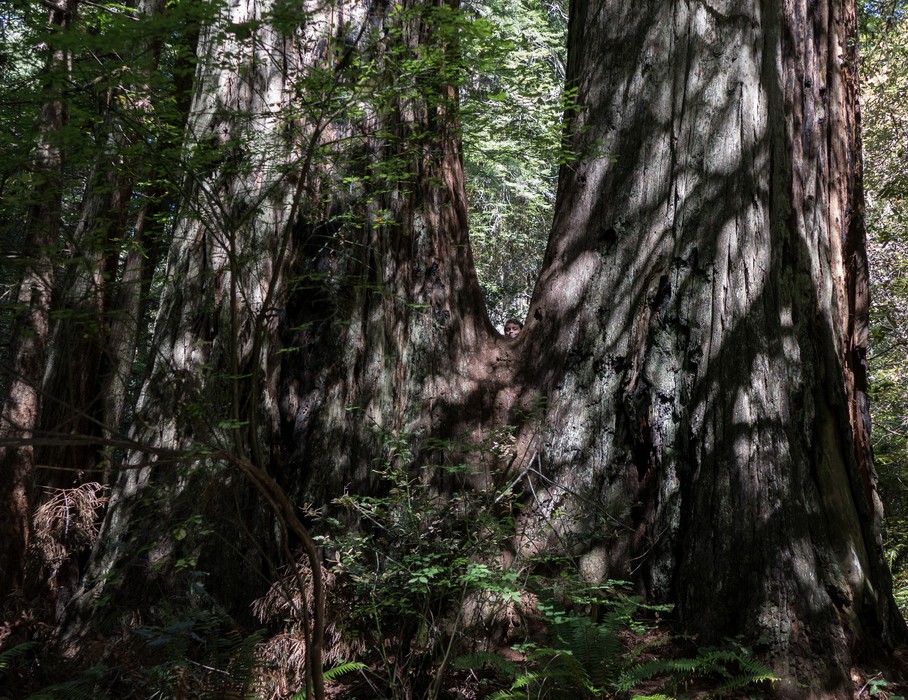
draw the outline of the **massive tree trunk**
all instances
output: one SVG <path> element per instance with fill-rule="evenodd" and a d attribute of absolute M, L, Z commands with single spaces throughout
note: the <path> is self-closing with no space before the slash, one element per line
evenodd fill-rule
<path fill-rule="evenodd" d="M 269 472 L 301 503 L 326 504 L 346 491 L 373 489 L 382 436 L 407 434 L 417 455 L 424 438 L 475 434 L 525 417 L 544 398 L 543 429 L 535 422 L 519 436 L 519 473 L 481 473 L 474 487 L 498 480 L 529 484 L 515 553 L 558 550 L 578 558 L 586 576 L 632 578 L 651 599 L 676 602 L 679 621 L 704 640 L 740 635 L 767 648 L 787 690 L 806 683 L 817 697 L 846 696 L 850 665 L 862 652 L 903 641 L 904 626 L 894 607 L 880 545 L 862 366 L 866 329 L 866 287 L 851 42 L 854 14 L 839 3 L 627 3 L 574 1 L 571 12 L 569 79 L 579 90 L 569 138 L 579 159 L 562 171 L 555 225 L 525 331 L 513 342 L 492 331 L 478 293 L 467 237 L 462 175 L 446 61 L 456 65 L 456 47 L 442 41 L 432 64 L 417 48 L 435 32 L 435 3 L 413 3 L 392 13 L 355 3 L 309 13 L 303 30 L 289 30 L 265 6 L 237 0 L 203 36 L 198 55 L 224 58 L 200 65 L 185 146 L 196 169 L 186 179 L 155 335 L 155 363 L 137 409 L 133 440 L 79 599 L 70 607 L 69 633 L 100 615 L 91 605 L 113 591 L 118 604 L 148 610 L 195 566 L 210 573 L 208 591 L 235 612 L 246 606 L 262 571 L 292 538 L 271 523 L 259 498 L 229 463 Z M 201 516 L 219 532 L 186 532 Z"/>
<path fill-rule="evenodd" d="M 539 387 L 548 400 L 548 434 L 531 446 L 557 485 L 548 495 L 569 511 L 559 536 L 572 535 L 587 570 L 595 576 L 632 577 L 650 597 L 676 603 L 679 620 L 705 641 L 741 634 L 768 641 L 777 671 L 790 683 L 806 683 L 816 697 L 848 696 L 850 666 L 856 657 L 904 640 L 904 625 L 893 603 L 879 535 L 880 517 L 871 457 L 863 359 L 867 337 L 867 288 L 856 110 L 854 8 L 849 2 L 593 3 L 578 0 L 571 5 L 569 80 L 579 88 L 579 110 L 570 127 L 578 162 L 563 170 L 553 232 L 522 343 L 533 358 L 520 375 L 521 384 Z"/>
<path fill-rule="evenodd" d="M 186 612 L 211 600 L 238 620 L 248 620 L 250 602 L 265 592 L 293 546 L 311 544 L 297 516 L 273 486 L 279 483 L 301 503 L 327 504 L 349 484 L 361 492 L 375 487 L 374 463 L 385 437 L 401 432 L 438 433 L 432 420 L 454 416 L 466 387 L 477 385 L 473 355 L 481 337 L 493 335 L 475 277 L 467 238 L 465 197 L 448 62 L 456 66 L 456 47 L 441 32 L 450 16 L 444 3 L 387 8 L 359 3 L 314 7 L 301 28 L 286 27 L 270 3 L 230 3 L 200 39 L 197 85 L 186 133 L 187 171 L 155 330 L 153 367 L 139 399 L 128 453 L 82 585 L 57 635 L 65 654 L 78 655 L 84 635 L 107 634 L 107 613 L 130 610 L 146 623 L 162 623 L 163 601 Z M 306 653 L 319 650 L 319 567 L 310 567 L 316 614 Z M 318 695 L 321 659 L 312 659 L 308 675 Z M 428 41 L 435 47 L 427 58 L 421 50 Z"/>
<path fill-rule="evenodd" d="M 287 105 L 294 43 L 267 25 L 260 32 L 249 28 L 263 12 L 255 3 L 240 2 L 216 7 L 217 18 L 199 37 L 197 70 L 186 130 L 182 197 L 179 204 L 150 357 L 151 369 L 140 394 L 130 435 L 133 446 L 124 459 L 91 563 L 62 632 L 65 639 L 77 634 L 99 596 L 111 594 L 107 581 L 114 574 L 123 578 L 114 592 L 116 603 L 148 608 L 170 585 L 179 589 L 199 558 L 201 538 L 188 524 L 197 512 L 224 526 L 213 514 L 231 514 L 239 531 L 248 526 L 253 507 L 238 480 L 204 455 L 219 449 L 235 450 L 245 458 L 253 415 L 246 418 L 247 402 L 258 415 L 260 395 L 246 396 L 244 377 L 262 370 L 251 349 L 275 323 L 274 315 L 263 309 L 270 287 L 281 275 L 289 220 L 294 190 L 284 171 L 298 156 L 277 125 L 276 116 Z M 229 559 L 237 542 L 251 551 L 247 562 L 239 552 L 240 566 L 216 581 L 223 601 L 230 598 L 245 580 L 250 591 L 260 585 L 256 570 L 261 567 L 258 554 L 241 534 L 224 532 L 220 543 L 208 541 L 207 555 L 217 560 L 219 548 L 226 546 Z M 267 535 L 259 531 L 264 551 L 273 552 Z M 173 538 L 175 527 L 192 535 Z M 239 28 L 230 35 L 223 31 L 227 27 Z"/>
<path fill-rule="evenodd" d="M 442 53 L 418 75 L 400 74 L 397 63 L 383 59 L 384 42 L 411 57 L 434 30 L 432 5 L 386 9 L 355 3 L 312 9 L 299 30 L 283 25 L 270 3 L 235 2 L 202 34 L 196 92 L 187 129 L 188 170 L 155 331 L 153 367 L 137 406 L 132 450 L 127 457 L 83 586 L 65 625 L 64 638 L 74 639 L 114 576 L 125 576 L 115 593 L 120 603 L 146 606 L 196 564 L 212 574 L 209 587 L 229 609 L 242 615 L 252 593 L 267 583 L 259 574 L 277 562 L 288 533 L 277 535 L 260 497 L 229 463 L 270 472 L 291 492 L 327 502 L 350 482 L 371 483 L 376 430 L 391 431 L 429 424 L 406 413 L 461 381 L 458 374 L 447 380 L 452 356 L 490 330 L 469 256 L 460 158 L 451 113 L 457 97 L 445 80 Z M 169 533 L 201 512 L 217 528 L 174 540 Z M 356 183 L 339 194 L 342 179 Z"/>

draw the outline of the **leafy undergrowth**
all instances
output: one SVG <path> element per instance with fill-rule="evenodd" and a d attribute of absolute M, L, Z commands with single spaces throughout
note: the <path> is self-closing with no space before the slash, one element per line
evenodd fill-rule
<path fill-rule="evenodd" d="M 859 669 L 854 669 L 852 675 L 855 691 L 855 700 L 905 700 L 905 694 L 908 690 L 903 678 L 901 681 L 895 680 L 896 674 L 891 671 L 886 672 L 880 671 L 863 671 Z M 904 661 L 901 666 L 904 667 Z"/>
<path fill-rule="evenodd" d="M 510 479 L 494 488 L 475 489 L 470 485 L 487 457 L 506 462 L 513 452 L 513 430 L 507 427 L 491 435 L 485 443 L 456 450 L 477 456 L 474 464 L 454 460 L 413 470 L 409 437 L 380 434 L 383 455 L 375 470 L 385 486 L 381 496 L 347 494 L 312 515 L 326 559 L 322 577 L 326 587 L 323 659 L 328 697 L 352 700 L 551 700 L 766 697 L 778 680 L 742 640 L 728 640 L 721 646 L 704 646 L 672 629 L 668 607 L 648 605 L 624 582 L 589 583 L 567 552 L 524 553 L 512 543 L 523 532 L 517 522 L 529 496 L 516 492 Z M 252 603 L 253 627 L 242 628 L 206 589 L 207 574 L 193 570 L 189 595 L 172 599 L 140 618 L 123 610 L 105 609 L 108 637 L 83 646 L 75 668 L 39 647 L 0 643 L 0 698 L 40 698 L 258 698 L 274 700 L 305 698 L 309 678 L 305 649 L 315 611 L 309 565 L 299 561 L 280 569 L 268 593 Z M 854 673 L 856 698 L 892 700 L 902 694 L 892 676 L 872 667 Z M 24 621 L 20 640 L 40 639 L 39 627 Z M 455 485 L 441 498 L 434 477 L 441 474 Z"/>
<path fill-rule="evenodd" d="M 438 689 L 438 700 L 599 700 L 650 700 L 727 698 L 732 700 L 769 697 L 776 681 L 749 649 L 731 639 L 721 647 L 700 647 L 693 638 L 677 635 L 670 624 L 630 598 L 619 598 L 602 613 L 580 605 L 574 609 L 540 606 L 545 624 L 535 628 L 532 641 L 461 655 L 451 665 Z M 41 651 L 37 643 L 20 644 L 0 651 L 0 699 L 106 698 L 125 697 L 150 698 L 305 698 L 304 687 L 286 688 L 280 693 L 263 693 L 261 681 L 269 666 L 261 633 L 247 634 L 227 625 L 228 621 L 204 615 L 164 627 L 144 628 L 131 636 L 132 647 L 108 644 L 106 655 L 94 648 L 94 664 L 75 673 Z M 356 661 L 332 663 L 326 672 L 326 697 L 332 700 L 373 700 L 377 698 L 426 698 L 422 691 L 402 693 L 406 679 L 396 688 L 387 686 L 386 669 Z M 888 669 L 866 668 L 853 671 L 855 700 L 904 700 L 906 687 Z"/>
<path fill-rule="evenodd" d="M 668 623 L 659 623 L 654 626 L 635 621 L 629 626 L 627 603 L 621 609 L 612 609 L 597 622 L 590 615 L 564 611 L 549 616 L 542 640 L 489 651 L 476 651 L 456 659 L 439 696 L 444 699 L 473 700 L 580 700 L 606 698 L 618 700 L 668 700 L 672 698 L 749 698 L 765 696 L 777 679 L 746 648 L 732 641 L 721 647 L 698 647 L 692 639 L 675 635 Z M 341 678 L 329 684 L 331 698 L 363 699 L 377 697 L 375 685 L 365 675 Z"/>

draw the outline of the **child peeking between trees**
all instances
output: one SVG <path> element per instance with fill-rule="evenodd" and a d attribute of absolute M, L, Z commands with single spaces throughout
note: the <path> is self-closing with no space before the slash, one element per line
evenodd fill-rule
<path fill-rule="evenodd" d="M 512 318 L 506 321 L 504 325 L 504 335 L 512 339 L 517 337 L 522 330 L 523 324 Z"/>

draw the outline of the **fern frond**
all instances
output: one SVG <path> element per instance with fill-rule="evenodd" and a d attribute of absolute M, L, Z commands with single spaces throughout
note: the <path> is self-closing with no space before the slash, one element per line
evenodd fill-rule
<path fill-rule="evenodd" d="M 774 683 L 780 679 L 768 671 L 764 674 L 744 673 L 735 676 L 731 676 L 728 680 L 718 686 L 717 691 L 721 693 L 730 692 L 743 689 L 751 685 L 765 682 Z"/>
<path fill-rule="evenodd" d="M 323 672 L 323 676 L 325 680 L 334 680 L 347 673 L 360 670 L 367 668 L 365 663 L 352 661 L 354 662 L 344 662 Z"/>
<path fill-rule="evenodd" d="M 0 671 L 5 670 L 15 658 L 24 654 L 33 648 L 37 646 L 37 642 L 32 641 L 20 643 L 1 653 L 0 654 Z"/>
<path fill-rule="evenodd" d="M 629 691 L 638 684 L 653 677 L 667 674 L 689 676 L 702 666 L 697 659 L 655 659 L 655 660 L 635 665 L 625 670 L 616 684 L 617 689 L 625 692 Z"/>
<path fill-rule="evenodd" d="M 700 651 L 698 658 L 704 661 L 705 665 L 711 672 L 724 678 L 723 682 L 718 689 L 723 692 L 738 690 L 753 684 L 767 681 L 772 682 L 779 680 L 770 669 L 756 660 L 744 649 L 731 649 L 707 648 Z"/>
<path fill-rule="evenodd" d="M 578 662 L 583 674 L 590 684 L 597 688 L 605 688 L 614 682 L 621 660 L 621 643 L 618 634 L 620 626 L 601 624 L 595 624 L 587 618 L 580 618 L 565 625 L 566 629 L 561 635 L 562 640 Z"/>
<path fill-rule="evenodd" d="M 721 693 L 740 690 L 754 684 L 765 682 L 773 682 L 778 680 L 771 670 L 741 651 L 731 649 L 705 648 L 700 650 L 696 658 L 668 659 L 658 659 L 645 663 L 635 665 L 625 671 L 616 687 L 622 691 L 629 691 L 639 683 L 657 676 L 668 675 L 675 680 L 685 680 L 696 676 L 722 679 L 717 691 Z"/>
<path fill-rule="evenodd" d="M 655 650 L 666 645 L 666 639 L 658 639 L 651 641 L 647 641 L 635 644 L 635 646 L 628 651 L 625 657 L 627 661 L 632 661 L 640 657 L 643 653 Z"/>
<path fill-rule="evenodd" d="M 542 678 L 546 678 L 545 674 L 540 674 L 533 672 L 529 672 L 517 678 L 512 685 L 511 690 L 517 690 L 523 688 L 527 688 Z"/>

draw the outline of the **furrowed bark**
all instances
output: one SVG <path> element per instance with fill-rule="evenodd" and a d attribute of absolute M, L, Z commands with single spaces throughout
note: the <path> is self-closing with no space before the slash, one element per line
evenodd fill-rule
<path fill-rule="evenodd" d="M 154 179 L 160 174 L 150 171 L 161 163 L 162 131 L 173 112 L 164 117 L 152 114 L 148 83 L 160 60 L 161 42 L 154 36 L 133 50 L 143 61 L 130 67 L 132 80 L 142 83 L 106 88 L 98 132 L 101 144 L 88 177 L 74 232 L 64 245 L 69 257 L 55 263 L 61 272 L 55 293 L 55 314 L 40 390 L 42 400 L 35 433 L 36 441 L 31 515 L 34 527 L 51 539 L 54 522 L 38 522 L 42 506 L 57 497 L 60 491 L 92 483 L 109 484 L 109 458 L 119 434 L 150 284 L 163 241 L 158 223 L 147 224 L 147 217 L 163 214 L 169 205 L 160 187 L 139 185 L 142 172 Z M 29 563 L 30 583 L 41 600 L 54 603 L 54 618 L 58 618 L 79 581 L 81 561 L 90 545 L 79 538 L 68 540 L 66 526 L 57 547 L 33 546 Z M 163 12 L 163 0 L 137 1 L 135 10 L 146 20 Z M 139 197 L 147 201 L 137 218 L 130 208 Z M 87 514 L 72 512 L 65 515 L 77 519 Z"/>
<path fill-rule="evenodd" d="M 573 1 L 568 78 L 579 94 L 568 137 L 578 160 L 562 170 L 554 227 L 526 327 L 515 342 L 495 335 L 482 306 L 469 249 L 453 87 L 444 79 L 444 60 L 433 72 L 413 59 L 432 38 L 435 3 L 336 4 L 289 33 L 272 24 L 266 4 L 235 0 L 203 35 L 198 55 L 222 57 L 200 65 L 186 139 L 187 173 L 155 333 L 155 361 L 137 409 L 131 449 L 64 637 L 98 625 L 91 603 L 110 593 L 120 609 L 154 611 L 157 599 L 189 581 L 181 561 L 211 574 L 206 591 L 232 612 L 242 611 L 264 582 L 256 576 L 292 545 L 306 548 L 314 574 L 318 567 L 299 506 L 381 489 L 374 467 L 390 437 L 410 440 L 414 471 L 432 438 L 468 440 L 505 423 L 522 426 L 514 474 L 494 463 L 472 485 L 527 484 L 514 552 L 571 555 L 590 579 L 630 578 L 649 600 L 674 603 L 679 622 L 704 644 L 739 635 L 769 658 L 783 680 L 779 693 L 849 696 L 851 664 L 906 640 L 882 555 L 865 395 L 866 291 L 855 89 L 849 66 L 854 9 L 835 0 L 804 2 Z M 367 49 L 375 54 L 364 79 L 373 98 L 363 98 L 348 70 Z M 219 541 L 181 526 L 199 520 L 218 524 Z M 455 62 L 456 46 L 440 52 Z"/>
<path fill-rule="evenodd" d="M 473 362 L 466 350 L 490 331 L 470 260 L 453 88 L 434 78 L 416 96 L 396 87 L 413 77 L 396 75 L 394 65 L 382 66 L 382 32 L 398 37 L 414 54 L 432 31 L 431 16 L 420 3 L 389 12 L 355 3 L 324 15 L 314 9 L 295 36 L 269 24 L 268 6 L 236 1 L 203 35 L 198 55 L 226 58 L 200 65 L 186 138 L 187 162 L 199 168 L 188 172 L 153 343 L 157 357 L 139 402 L 132 438 L 141 445 L 127 457 L 85 579 L 62 627 L 61 638 L 74 654 L 80 637 L 98 628 L 91 604 L 111 592 L 115 605 L 151 609 L 158 591 L 173 588 L 184 574 L 175 566 L 187 550 L 198 552 L 200 569 L 214 573 L 207 588 L 229 610 L 241 615 L 263 580 L 255 574 L 275 562 L 288 543 L 278 534 L 264 505 L 285 502 L 263 483 L 286 489 L 295 503 L 338 496 L 346 483 L 372 483 L 377 430 L 416 429 L 458 409 L 453 391 L 463 377 L 445 377 L 455 356 Z M 350 86 L 344 70 L 358 53 L 376 52 L 378 82 L 363 99 L 362 117 L 344 123 Z M 203 537 L 174 540 L 173 528 L 191 514 L 202 514 L 232 546 L 221 549 Z M 275 508 L 294 546 L 308 541 L 285 508 Z M 332 193 L 345 174 L 361 189 L 355 198 Z M 407 410 L 430 397 L 440 407 L 414 418 Z M 357 225 L 339 231 L 333 220 L 345 216 Z M 390 161 L 402 173 L 395 179 L 383 174 Z M 237 560 L 236 543 L 255 552 Z M 148 507 L 154 507 L 155 527 L 147 529 Z M 159 447 L 180 458 L 165 461 Z M 311 653 L 320 653 L 315 628 Z M 317 413 L 317 431 L 307 420 Z"/>
<path fill-rule="evenodd" d="M 853 59 L 854 8 L 837 3 L 647 3 L 635 5 L 577 2 L 572 7 L 569 79 L 579 87 L 580 110 L 570 127 L 579 161 L 562 173 L 555 225 L 523 342 L 546 337 L 556 341 L 542 347 L 551 434 L 537 449 L 559 487 L 548 496 L 573 514 L 560 525 L 573 539 L 591 576 L 633 577 L 651 598 L 675 602 L 680 620 L 704 642 L 744 633 L 753 644 L 766 643 L 786 689 L 805 682 L 816 697 L 847 696 L 850 665 L 864 652 L 904 640 L 904 624 L 894 608 L 880 542 L 861 359 L 866 347 L 866 288 Z M 567 494 L 573 491 L 600 504 L 598 513 L 587 512 Z"/>
<path fill-rule="evenodd" d="M 3 565 L 0 575 L 0 591 L 13 592 L 21 590 L 24 582 L 26 550 L 28 546 L 30 509 L 29 494 L 34 462 L 34 448 L 29 442 L 35 429 L 41 402 L 39 391 L 49 335 L 50 309 L 55 272 L 54 254 L 59 244 L 62 208 L 64 159 L 62 132 L 67 120 L 66 104 L 60 92 L 68 66 L 68 52 L 56 47 L 48 55 L 44 76 L 47 98 L 42 111 L 32 177 L 33 185 L 32 201 L 25 221 L 24 251 L 30 258 L 19 286 L 17 316 L 13 323 L 3 385 L 6 389 L 0 416 L 0 452 L 0 536 Z M 48 27 L 53 31 L 62 31 L 72 22 L 76 9 L 76 0 L 52 6 Z"/>

